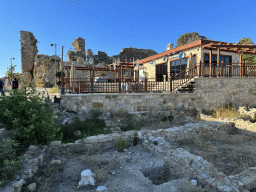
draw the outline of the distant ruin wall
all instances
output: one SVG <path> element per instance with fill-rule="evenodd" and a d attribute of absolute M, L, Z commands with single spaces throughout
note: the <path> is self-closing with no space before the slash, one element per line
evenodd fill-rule
<path fill-rule="evenodd" d="M 34 36 L 33 33 L 26 31 L 20 31 L 21 52 L 21 64 L 23 80 L 27 82 L 29 86 L 32 80 L 32 76 L 30 70 L 32 70 L 38 50 L 37 49 L 37 44 L 36 46 L 37 41 Z"/>
<path fill-rule="evenodd" d="M 75 51 L 68 50 L 67 55 L 68 61 L 77 61 L 77 60 L 79 57 L 84 59 L 85 60 L 86 60 L 85 49 L 85 40 L 82 38 L 78 37 L 77 40 L 76 38 L 72 44 L 73 48 L 74 46 Z"/>
<path fill-rule="evenodd" d="M 22 75 L 24 71 L 25 72 L 28 72 L 32 69 L 35 59 L 36 56 L 38 51 L 37 48 L 37 44 L 36 46 L 37 41 L 34 36 L 33 33 L 26 31 L 20 31 L 21 52 L 21 59 Z"/>

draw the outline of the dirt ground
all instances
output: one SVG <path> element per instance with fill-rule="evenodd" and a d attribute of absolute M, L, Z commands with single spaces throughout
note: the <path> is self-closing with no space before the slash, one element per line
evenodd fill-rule
<path fill-rule="evenodd" d="M 36 183 L 38 187 L 38 191 L 60 192 L 81 191 L 94 192 L 100 186 L 106 186 L 107 191 L 122 191 L 126 192 L 135 191 L 152 191 L 156 192 L 165 191 L 169 191 L 163 187 L 159 185 L 169 181 L 176 180 L 176 187 L 181 191 L 200 191 L 198 186 L 193 188 L 188 181 L 188 186 L 179 185 L 179 177 L 170 174 L 169 170 L 165 169 L 166 163 L 162 157 L 144 148 L 140 142 L 135 146 L 133 146 L 132 142 L 128 142 L 127 152 L 117 152 L 115 145 L 113 142 L 107 144 L 90 147 L 83 145 L 65 148 L 62 149 L 54 147 L 48 147 L 44 161 L 39 167 L 38 171 L 28 183 Z M 96 174 L 95 181 L 95 186 L 88 185 L 83 187 L 77 188 L 78 184 L 81 179 L 81 171 L 89 169 Z M 50 165 L 50 160 L 61 160 L 61 165 Z M 22 191 L 28 191 L 25 184 Z"/>
<path fill-rule="evenodd" d="M 213 133 L 202 130 L 195 134 L 191 135 L 185 139 L 177 140 L 176 145 L 177 149 L 179 147 L 183 148 L 193 154 L 202 157 L 209 162 L 213 163 L 216 168 L 221 172 L 229 176 L 230 175 L 238 174 L 243 171 L 249 167 L 256 167 L 256 142 L 255 144 L 256 137 L 256 133 L 249 131 L 238 129 L 233 125 L 221 126 L 221 130 L 217 130 Z"/>
<path fill-rule="evenodd" d="M 191 185 L 191 178 L 180 178 L 167 169 L 166 163 L 162 157 L 147 149 L 143 146 L 142 141 L 139 140 L 137 145 L 134 146 L 132 141 L 127 141 L 128 145 L 125 152 L 118 152 L 115 141 L 103 144 L 91 145 L 90 146 L 83 144 L 61 148 L 59 147 L 49 146 L 46 150 L 43 163 L 40 164 L 37 172 L 22 188 L 22 192 L 28 192 L 27 186 L 31 183 L 36 183 L 38 192 L 52 191 L 57 192 L 83 191 L 94 192 L 100 186 L 105 186 L 108 192 L 113 191 L 136 191 L 163 192 L 170 191 L 172 186 L 176 187 L 178 191 L 203 191 L 206 186 L 200 183 L 195 187 Z M 215 134 L 200 129 L 197 134 L 191 135 L 187 138 L 169 142 L 173 149 L 179 148 L 183 148 L 193 154 L 199 156 L 212 163 L 222 172 L 227 175 L 232 175 L 237 174 L 250 167 L 256 167 L 256 134 L 245 130 L 238 129 L 233 126 L 222 126 L 220 130 L 216 130 Z M 89 169 L 96 174 L 95 181 L 95 186 L 88 185 L 83 187 L 77 188 L 78 184 L 81 179 L 81 171 Z M 169 128 L 173 126 L 179 126 L 185 124 L 172 121 L 171 123 L 167 120 L 156 123 L 152 123 L 140 128 L 150 130 L 163 128 Z M 53 160 L 61 160 L 61 164 L 49 164 Z M 2 133 L 0 137 L 7 137 L 11 132 Z M 198 122 L 198 119 L 194 119 L 193 122 Z M 167 182 L 172 184 L 168 186 Z M 215 190 L 207 190 L 207 192 Z"/>

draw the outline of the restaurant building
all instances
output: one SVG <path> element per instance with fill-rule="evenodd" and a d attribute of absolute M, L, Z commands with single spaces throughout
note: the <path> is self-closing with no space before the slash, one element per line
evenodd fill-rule
<path fill-rule="evenodd" d="M 192 67 L 196 65 L 201 67 L 201 72 L 202 76 L 214 77 L 222 74 L 222 76 L 229 75 L 231 74 L 230 71 L 218 71 L 218 66 L 242 66 L 242 54 L 256 54 L 256 45 L 248 44 L 250 45 L 245 45 L 209 40 L 200 39 L 193 42 L 174 48 L 172 44 L 167 44 L 167 50 L 163 52 L 140 60 L 140 73 L 147 74 L 148 80 L 164 81 L 164 80 L 168 81 L 169 78 L 178 74 L 183 71 L 187 70 Z M 199 68 L 197 66 L 197 71 Z M 224 69 L 225 67 L 221 68 Z"/>

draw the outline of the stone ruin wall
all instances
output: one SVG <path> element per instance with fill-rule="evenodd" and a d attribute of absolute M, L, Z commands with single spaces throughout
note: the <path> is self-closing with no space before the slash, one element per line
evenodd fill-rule
<path fill-rule="evenodd" d="M 31 75 L 30 70 L 34 67 L 33 73 L 34 79 L 34 83 L 43 81 L 38 79 L 41 77 L 47 79 L 50 84 L 54 85 L 55 75 L 55 64 L 54 60 L 55 56 L 42 55 L 37 55 L 38 50 L 36 45 L 37 41 L 34 36 L 33 33 L 25 31 L 20 31 L 21 53 L 21 58 L 23 79 L 30 84 L 31 82 Z M 71 62 L 75 62 L 75 66 L 88 67 L 108 67 L 108 64 L 112 63 L 114 58 L 119 57 L 121 62 L 132 61 L 133 57 L 136 59 L 138 58 L 140 59 L 148 57 L 158 53 L 154 51 L 149 49 L 123 48 L 119 55 L 115 55 L 110 57 L 104 52 L 98 51 L 97 55 L 93 55 L 92 51 L 88 48 L 85 55 L 85 40 L 79 37 L 72 42 L 72 46 L 74 47 L 75 51 L 68 50 L 67 54 L 68 62 L 63 62 L 63 66 L 71 66 Z M 114 73 L 109 71 L 95 71 L 94 74 L 96 76 L 100 76 L 102 75 L 107 76 L 112 79 L 114 79 Z M 76 78 L 81 78 L 85 79 L 90 77 L 89 71 L 82 71 L 76 70 Z M 57 71 L 60 71 L 60 65 L 61 63 L 60 58 L 57 58 L 57 62 L 59 62 Z M 93 63 L 89 65 L 89 60 L 91 58 L 93 59 Z M 87 60 L 85 59 L 87 55 Z"/>
<path fill-rule="evenodd" d="M 23 79 L 25 81 L 29 84 L 28 85 L 32 82 L 32 77 L 30 72 L 29 72 L 33 67 L 38 50 L 37 49 L 37 44 L 36 46 L 37 40 L 34 36 L 33 33 L 26 31 L 20 31 L 21 52 L 21 63 Z"/>
<path fill-rule="evenodd" d="M 78 58 L 84 58 L 82 59 L 86 60 L 85 49 L 85 39 L 78 37 L 78 38 L 73 41 L 75 42 L 72 42 L 72 46 L 74 47 L 75 51 L 68 50 L 67 55 L 68 61 L 77 61 Z"/>
<path fill-rule="evenodd" d="M 50 84 L 53 85 L 55 84 L 55 70 L 59 71 L 58 66 L 60 67 L 61 65 L 61 59 L 58 57 L 57 56 L 56 63 L 56 70 L 55 67 L 55 55 L 53 56 L 51 56 L 40 54 L 41 55 L 37 55 L 35 61 L 34 66 L 34 76 L 36 80 L 37 83 L 43 83 L 41 79 L 48 80 L 49 85 Z M 56 78 L 57 82 L 58 80 L 58 78 Z"/>

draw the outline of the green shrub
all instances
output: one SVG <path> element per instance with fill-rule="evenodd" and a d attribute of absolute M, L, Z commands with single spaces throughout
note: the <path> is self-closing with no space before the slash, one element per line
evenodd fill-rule
<path fill-rule="evenodd" d="M 122 139 L 121 138 L 117 144 L 118 151 L 123 151 L 127 145 L 126 141 L 125 141 Z"/>
<path fill-rule="evenodd" d="M 99 118 L 103 113 L 103 112 L 97 109 L 93 109 L 92 111 L 91 109 L 91 113 L 92 119 L 96 119 L 94 120 L 98 119 L 99 119 Z"/>
<path fill-rule="evenodd" d="M 3 187 L 7 181 L 8 181 L 13 178 L 13 177 L 22 164 L 23 157 L 17 157 L 17 153 L 15 149 L 15 148 L 19 146 L 19 143 L 9 138 L 10 139 L 4 139 L 0 141 L 0 187 Z"/>
<path fill-rule="evenodd" d="M 76 118 L 74 122 L 72 124 L 66 125 L 61 125 L 61 132 L 63 133 L 63 137 L 62 141 L 65 143 L 73 142 L 79 139 L 81 139 L 85 137 L 86 136 L 91 136 L 108 133 L 111 133 L 111 131 L 104 131 L 104 129 L 106 126 L 105 122 L 104 120 L 96 119 L 88 119 L 83 122 Z M 78 130 L 81 132 L 81 136 L 75 136 L 74 133 L 75 131 L 79 131 Z"/>
<path fill-rule="evenodd" d="M 58 87 L 52 87 L 49 93 L 58 93 Z"/>
<path fill-rule="evenodd" d="M 33 82 L 32 84 L 30 93 L 27 93 L 27 89 L 26 86 L 16 90 L 17 91 L 12 90 L 9 97 L 3 98 L 0 102 L 0 107 L 5 110 L 0 110 L 0 121 L 8 126 L 8 129 L 13 129 L 17 132 L 14 138 L 25 146 L 42 144 L 45 145 L 49 144 L 52 140 L 61 140 L 62 136 L 60 131 L 60 127 L 54 125 L 54 113 L 51 107 L 45 107 L 43 102 L 44 98 L 39 97 L 40 93 L 37 95 L 35 95 L 36 90 Z M 24 86 L 27 83 L 23 82 Z"/>

